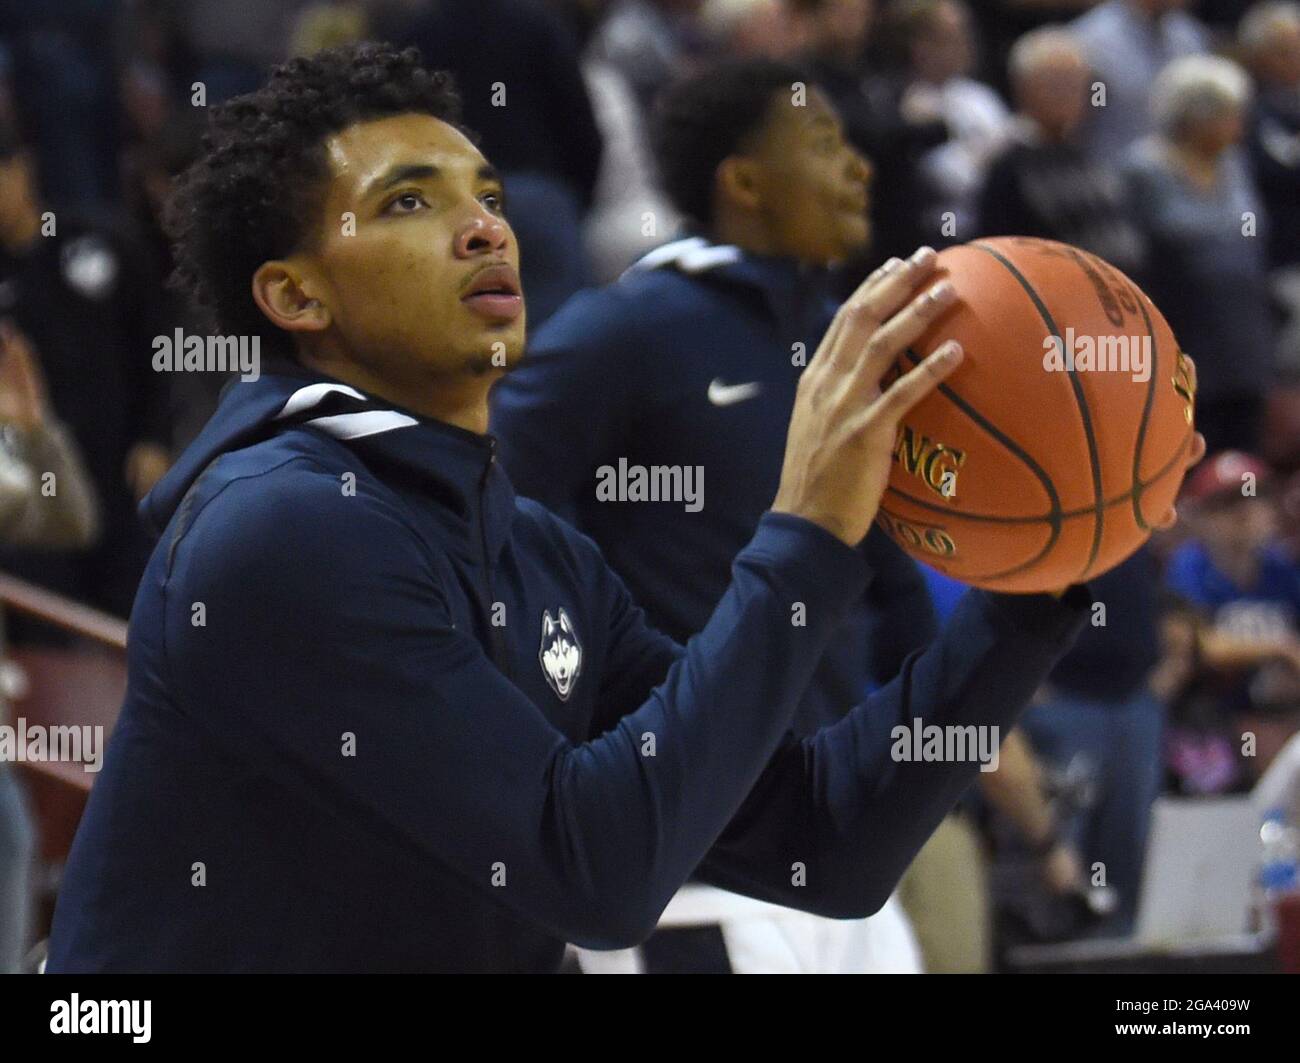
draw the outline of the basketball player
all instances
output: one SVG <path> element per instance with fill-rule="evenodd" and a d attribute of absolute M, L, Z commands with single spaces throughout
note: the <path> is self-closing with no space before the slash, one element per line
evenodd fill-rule
<path fill-rule="evenodd" d="M 858 549 L 877 511 L 898 419 L 960 362 L 950 345 L 881 393 L 881 373 L 955 296 L 928 283 L 935 257 L 925 253 L 872 275 L 840 312 L 800 381 L 780 485 L 711 619 L 684 647 L 652 630 L 591 542 L 536 504 L 515 497 L 486 436 L 488 386 L 522 355 L 525 316 L 501 181 L 456 123 L 456 100 L 445 78 L 420 69 L 417 55 L 361 44 L 290 61 L 259 91 L 216 109 L 205 153 L 181 182 L 173 214 L 181 269 L 226 335 L 254 335 L 282 361 L 231 387 L 213 419 L 143 506 L 162 531 L 132 611 L 128 695 L 69 859 L 51 936 L 49 970 L 554 970 L 566 940 L 601 949 L 639 942 L 691 871 L 727 888 L 832 917 L 871 913 L 979 764 L 891 761 L 889 728 L 900 720 L 1008 727 L 1082 623 L 1090 597 L 1082 586 L 1051 595 L 968 594 L 942 635 L 883 690 L 810 739 L 789 737 L 789 722 L 828 640 L 871 576 Z"/>

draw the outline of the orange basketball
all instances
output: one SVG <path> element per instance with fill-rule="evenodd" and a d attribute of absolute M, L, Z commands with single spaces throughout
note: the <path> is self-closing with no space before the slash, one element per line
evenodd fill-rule
<path fill-rule="evenodd" d="M 966 350 L 962 366 L 906 416 L 895 443 L 894 464 L 877 519 L 911 556 L 962 582 L 1000 591 L 1031 592 L 1057 589 L 1099 575 L 1132 555 L 1174 503 L 1193 436 L 1193 380 L 1167 322 L 1145 294 L 1119 270 L 1075 247 L 1039 239 L 1004 236 L 948 249 L 939 254 L 939 274 L 952 280 L 961 301 L 906 353 L 892 373 L 910 369 L 947 338 L 956 338 Z"/>

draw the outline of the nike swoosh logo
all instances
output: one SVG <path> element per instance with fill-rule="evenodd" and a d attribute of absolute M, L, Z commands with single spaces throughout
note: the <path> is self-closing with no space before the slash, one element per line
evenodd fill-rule
<path fill-rule="evenodd" d="M 756 397 L 762 390 L 762 382 L 754 382 L 732 385 L 725 384 L 719 379 L 715 378 L 709 385 L 707 395 L 709 402 L 718 407 L 723 407 L 735 404 Z"/>

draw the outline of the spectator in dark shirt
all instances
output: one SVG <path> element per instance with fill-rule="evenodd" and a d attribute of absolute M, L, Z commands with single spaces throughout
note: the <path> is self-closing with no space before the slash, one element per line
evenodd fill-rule
<path fill-rule="evenodd" d="M 1063 29 L 1044 28 L 1027 33 L 1012 48 L 1010 74 L 1018 110 L 1014 142 L 992 163 L 978 200 L 978 229 L 984 235 L 1023 235 L 1059 240 L 1089 250 L 1139 281 L 1143 247 L 1141 234 L 1127 216 L 1122 183 L 1114 169 L 1093 163 L 1075 138 L 1085 111 L 1090 75 L 1087 63 L 1072 36 Z"/>
<path fill-rule="evenodd" d="M 1255 177 L 1270 218 L 1269 253 L 1271 267 L 1300 265 L 1300 138 L 1300 4 L 1293 2 L 1269 3 L 1254 6 L 1241 23 L 1239 40 L 1245 58 L 1254 77 L 1258 92 L 1248 142 Z"/>

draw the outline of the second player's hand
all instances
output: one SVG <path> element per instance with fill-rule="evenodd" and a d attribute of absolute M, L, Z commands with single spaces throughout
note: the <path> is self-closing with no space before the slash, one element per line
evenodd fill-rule
<path fill-rule="evenodd" d="M 901 418 L 960 364 L 963 352 L 955 340 L 946 343 L 883 391 L 880 382 L 902 352 L 957 300 L 948 281 L 924 287 L 935 271 L 936 252 L 924 247 L 907 261 L 891 260 L 870 276 L 841 307 L 800 380 L 789 430 L 781 480 L 772 511 L 791 513 L 813 521 L 853 547 L 862 541 L 873 522 L 889 476 L 892 449 Z"/>

